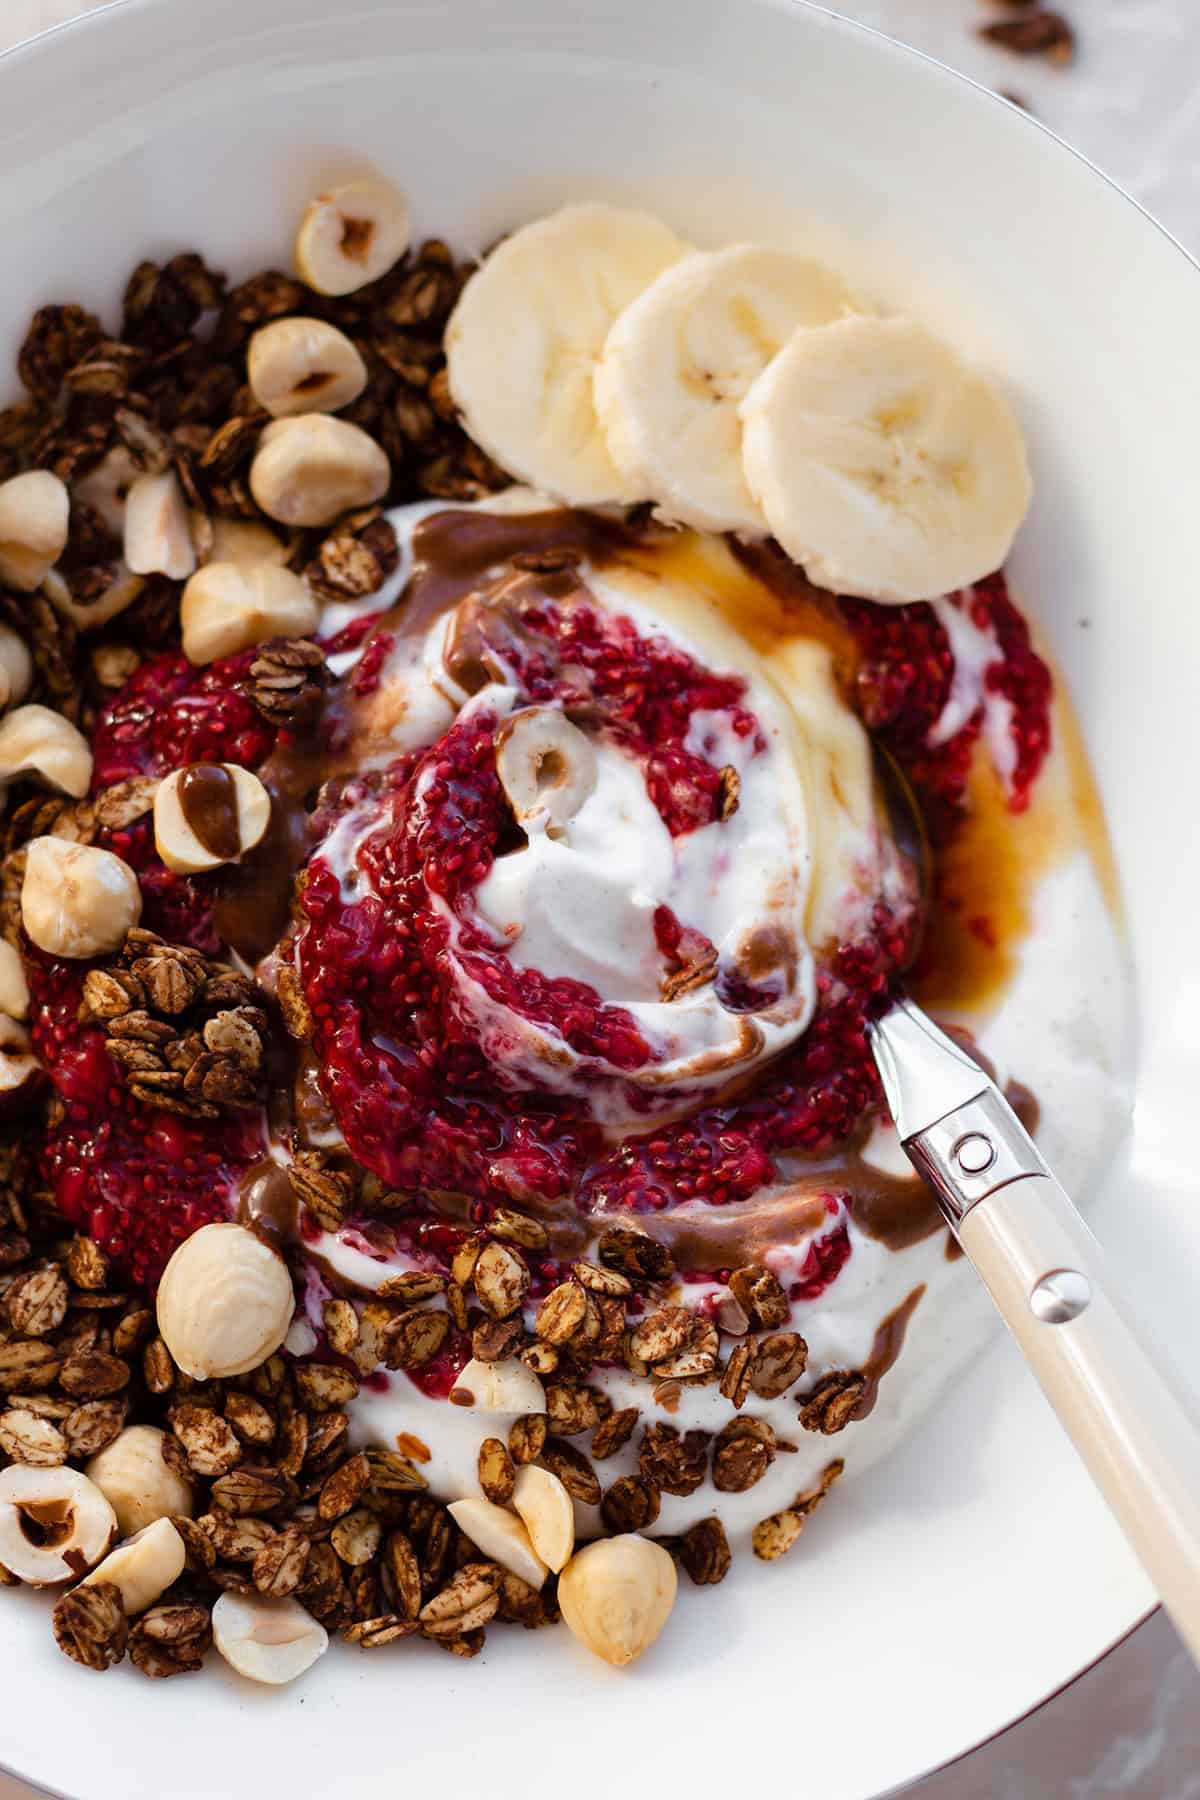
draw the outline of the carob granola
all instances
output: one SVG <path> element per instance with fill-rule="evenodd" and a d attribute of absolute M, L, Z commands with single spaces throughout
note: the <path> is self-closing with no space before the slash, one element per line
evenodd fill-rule
<path fill-rule="evenodd" d="M 158 1331 L 152 1300 L 63 1216 L 27 1145 L 61 1104 L 49 1089 L 30 1087 L 26 1112 L 0 1137 L 0 1467 L 82 1468 L 133 1423 L 162 1429 L 164 1462 L 191 1486 L 194 1516 L 172 1515 L 186 1551 L 185 1572 L 141 1615 L 129 1620 L 110 1581 L 59 1593 L 52 1624 L 63 1653 L 93 1671 L 123 1660 L 156 1680 L 198 1669 L 212 1641 L 211 1607 L 222 1592 L 298 1600 L 321 1625 L 366 1649 L 421 1636 L 460 1656 L 476 1656 L 492 1622 L 537 1628 L 558 1618 L 553 1574 L 539 1591 L 483 1555 L 427 1486 L 420 1439 L 401 1440 L 409 1452 L 351 1444 L 348 1406 L 375 1368 L 416 1370 L 435 1361 L 452 1331 L 466 1335 L 480 1365 L 516 1357 L 545 1382 L 545 1412 L 518 1417 L 504 1438 L 480 1434 L 478 1484 L 493 1503 L 507 1505 L 521 1470 L 540 1464 L 614 1533 L 651 1530 L 663 1495 L 745 1492 L 790 1445 L 753 1414 L 753 1397 L 780 1397 L 805 1376 L 807 1353 L 777 1279 L 760 1265 L 734 1270 L 728 1284 L 747 1321 L 725 1353 L 713 1321 L 672 1303 L 671 1252 L 641 1231 L 613 1228 L 539 1300 L 531 1330 L 522 1315 L 547 1232 L 518 1210 L 495 1206 L 454 1252 L 450 1276 L 411 1273 L 389 1280 L 366 1305 L 335 1296 L 323 1310 L 327 1362 L 276 1353 L 242 1376 L 204 1382 L 179 1371 Z M 34 667 L 29 698 L 89 733 L 146 656 L 179 651 L 181 581 L 128 572 L 103 496 L 145 473 L 176 472 L 202 562 L 231 522 L 261 526 L 319 597 L 337 602 L 370 594 L 397 568 L 397 541 L 381 507 L 420 498 L 477 501 L 507 479 L 458 426 L 446 386 L 442 332 L 469 269 L 431 239 L 376 283 L 334 300 L 273 269 L 231 287 L 194 252 L 132 271 L 117 334 L 79 305 L 42 306 L 18 355 L 26 397 L 0 414 L 0 480 L 34 468 L 52 471 L 73 487 L 70 538 L 49 595 L 0 591 L 0 615 L 27 643 Z M 303 1044 L 313 1024 L 290 969 L 270 998 L 217 953 L 139 925 L 116 953 L 89 964 L 78 1019 L 101 1034 L 110 1074 L 134 1100 L 189 1122 L 233 1119 L 262 1104 L 272 1056 L 285 1035 Z M 246 344 L 262 324 L 300 314 L 333 323 L 351 339 L 368 370 L 365 391 L 341 413 L 383 447 L 392 475 L 385 501 L 322 528 L 285 532 L 256 507 L 247 473 L 266 420 L 245 383 Z M 48 793 L 31 778 L 13 781 L 0 838 L 0 924 L 10 944 L 21 945 L 19 896 L 27 843 L 38 836 L 119 846 L 145 825 L 158 781 L 135 773 L 77 801 Z M 319 712 L 330 679 L 323 651 L 307 638 L 279 638 L 247 655 L 242 689 L 255 718 L 270 729 L 303 730 Z M 386 1222 L 391 1197 L 344 1156 L 300 1151 L 288 1169 L 296 1206 L 316 1228 L 337 1231 L 352 1209 Z M 597 1363 L 626 1365 L 669 1412 L 689 1384 L 716 1385 L 730 1404 L 730 1421 L 713 1438 L 619 1409 L 587 1377 Z M 694 1584 L 719 1583 L 731 1563 L 724 1527 L 713 1516 L 666 1543 Z M 848 1424 L 865 1377 L 844 1371 L 820 1381 L 798 1411 L 803 1429 L 829 1434 Z M 789 1546 L 842 1467 L 831 1462 L 817 1488 L 756 1528 L 755 1554 L 771 1559 Z M 712 980 L 715 955 L 683 964 L 663 991 L 670 1001 Z M 730 818 L 740 802 L 738 774 L 720 770 L 719 817 Z M 609 1479 L 602 1465 L 632 1445 L 638 1472 Z"/>

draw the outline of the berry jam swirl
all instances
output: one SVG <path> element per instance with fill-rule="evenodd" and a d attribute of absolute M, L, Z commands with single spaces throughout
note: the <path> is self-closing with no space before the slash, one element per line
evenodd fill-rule
<path fill-rule="evenodd" d="M 754 826 L 757 791 L 776 793 L 784 764 L 770 689 L 655 626 L 654 609 L 596 597 L 624 563 L 646 574 L 661 541 L 566 513 L 500 520 L 445 513 L 417 528 L 415 572 L 401 605 L 329 643 L 349 663 L 328 702 L 315 749 L 266 724 L 246 698 L 247 656 L 196 670 L 176 655 L 145 664 L 102 716 L 94 737 L 96 788 L 209 759 L 271 773 L 302 762 L 306 860 L 290 933 L 263 970 L 293 958 L 312 1020 L 311 1055 L 298 1080 L 327 1107 L 349 1154 L 385 1193 L 392 1232 L 444 1260 L 464 1227 L 504 1202 L 583 1222 L 635 1212 L 648 1224 L 769 1201 L 808 1173 L 823 1219 L 797 1280 L 807 1299 L 831 1282 L 849 1253 L 850 1155 L 881 1108 L 865 1025 L 911 958 L 923 921 L 913 875 L 874 823 L 864 826 L 843 908 L 844 930 L 804 932 L 815 905 L 813 883 L 781 893 L 774 936 L 709 898 L 735 889 L 739 862 L 720 849 Z M 887 749 L 913 785 L 936 853 L 959 830 L 989 705 L 1000 704 L 1013 751 L 1006 775 L 1009 806 L 1024 807 L 1049 746 L 1050 678 L 999 575 L 937 606 L 881 607 L 806 593 L 762 555 L 745 579 L 778 592 L 797 632 L 835 641 L 839 706 Z M 60 1100 L 42 1157 L 63 1211 L 151 1288 L 173 1246 L 199 1224 L 228 1212 L 230 1191 L 263 1151 L 260 1118 L 180 1119 L 133 1099 L 98 1030 L 79 1023 L 80 970 L 33 955 L 38 1045 Z M 604 833 L 591 863 L 585 817 L 624 818 L 616 786 L 633 769 L 660 859 L 611 943 L 573 930 L 570 904 L 539 926 L 515 871 L 538 839 L 549 868 L 578 831 L 584 895 L 605 875 Z M 496 746 L 519 719 L 551 717 L 588 740 L 594 786 L 557 839 L 537 810 L 518 818 Z M 221 954 L 221 876 L 175 876 L 159 863 L 147 819 L 99 838 L 139 872 L 147 927 L 210 956 Z M 364 751 L 360 723 L 400 677 L 428 679 L 428 642 L 436 640 L 443 679 L 425 739 Z M 957 607 L 995 644 L 976 703 L 951 735 L 938 738 L 956 676 L 944 608 Z M 753 1039 L 760 1051 L 699 1078 L 681 1056 L 678 1020 L 694 1022 L 705 1055 Z M 600 971 L 593 982 L 523 956 L 521 939 L 582 956 Z M 714 1269 L 738 1260 L 718 1232 L 710 1255 L 692 1233 L 694 1263 Z M 452 573 L 434 554 L 459 520 L 468 546 Z"/>

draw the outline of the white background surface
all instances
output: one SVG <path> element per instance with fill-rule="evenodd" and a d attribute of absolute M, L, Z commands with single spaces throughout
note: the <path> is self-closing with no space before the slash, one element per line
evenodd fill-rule
<path fill-rule="evenodd" d="M 839 9 L 906 39 L 993 86 L 1019 91 L 1042 117 L 1123 183 L 1193 250 L 1200 244 L 1200 82 L 1197 78 L 1197 24 L 1193 0 L 1062 0 L 1081 35 L 1081 54 L 1071 70 L 1043 69 L 976 44 L 972 30 L 986 15 L 976 0 L 855 0 Z M 1157 1752 L 1185 1729 L 1184 1712 L 1195 1686 L 1178 1682 L 1179 1664 L 1163 1690 L 1180 1693 L 1178 1727 L 1157 1714 L 1144 1740 L 1134 1732 L 1130 1754 L 1116 1763 L 1099 1756 L 1090 1778 L 1078 1762 L 1031 1775 L 1019 1789 L 991 1780 L 986 1789 L 970 1787 L 970 1776 L 942 1778 L 955 1783 L 940 1793 L 1021 1793 L 1025 1800 L 1060 1794 L 1080 1798 L 1113 1794 L 1136 1795 L 1142 1800 L 1179 1800 L 1197 1791 L 1186 1774 L 1170 1775 Z M 0 0 L 0 45 L 89 8 L 69 0 Z M 0 1800 L 29 1792 L 0 1778 Z M 203 4 L 203 0 L 174 0 L 175 4 Z"/>

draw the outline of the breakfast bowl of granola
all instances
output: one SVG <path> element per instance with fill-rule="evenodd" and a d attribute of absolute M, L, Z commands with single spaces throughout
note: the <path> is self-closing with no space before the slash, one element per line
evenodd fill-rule
<path fill-rule="evenodd" d="M 13 374 L 0 424 L 0 1564 L 6 1765 L 73 1795 L 250 1793 L 268 1776 L 364 1793 L 398 1749 L 405 1772 L 442 1770 L 465 1704 L 496 1768 L 547 1794 L 599 1705 L 619 1705 L 620 1729 L 572 1782 L 734 1779 L 746 1756 L 827 1796 L 874 1794 L 964 1749 L 1049 1693 L 1145 1613 L 1149 1590 L 1033 1395 L 886 1116 L 866 1028 L 902 981 L 995 1077 L 1155 1307 L 1177 1360 L 1194 1344 L 1195 1185 L 1164 1123 L 1188 1076 L 1186 885 L 1196 853 L 1181 823 L 1191 617 L 1183 603 L 1180 360 L 1196 271 L 1136 210 L 1033 123 L 934 66 L 810 8 L 602 5 L 578 20 L 542 6 L 361 5 L 350 20 L 282 1 L 188 11 L 129 0 L 0 64 L 11 268 L 2 314 Z M 1146 1022 L 1132 1129 L 1132 947 Z M 721 1719 L 663 1731 L 672 1708 L 710 1698 Z M 779 1731 L 799 1680 L 806 1726 Z M 1014 201 L 1036 181 L 1041 225 Z"/>

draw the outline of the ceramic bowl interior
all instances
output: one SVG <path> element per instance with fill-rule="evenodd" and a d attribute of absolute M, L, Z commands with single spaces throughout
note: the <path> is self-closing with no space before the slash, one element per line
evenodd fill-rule
<path fill-rule="evenodd" d="M 292 225 L 312 190 L 367 162 L 397 177 L 411 196 L 416 226 L 473 247 L 567 198 L 599 197 L 651 206 L 698 244 L 755 238 L 814 250 L 889 305 L 909 309 L 1003 378 L 1028 431 L 1038 495 L 1014 565 L 1019 590 L 1040 620 L 1082 711 L 1122 865 L 1142 1008 L 1139 1097 L 1131 1151 L 1090 1201 L 1093 1218 L 1185 1381 L 1200 1367 L 1200 1186 L 1185 1128 L 1200 1088 L 1195 908 L 1200 838 L 1191 820 L 1200 616 L 1193 597 L 1200 272 L 1145 216 L 1033 121 L 918 56 L 806 6 L 759 0 L 599 0 L 580 8 L 542 0 L 281 0 L 127 0 L 0 63 L 0 216 L 6 253 L 0 336 L 13 346 L 34 304 L 76 298 L 112 312 L 131 262 L 196 247 L 236 278 L 288 255 Z M 508 1634 L 478 1661 L 340 1652 L 295 1690 L 254 1692 L 224 1673 L 151 1687 L 131 1672 L 96 1680 L 64 1666 L 36 1605 L 6 1601 L 0 1621 L 5 1680 L 0 1756 L 13 1769 L 87 1800 L 258 1795 L 269 1788 L 365 1795 L 382 1782 L 475 1781 L 547 1800 L 567 1782 L 580 1800 L 622 1787 L 720 1791 L 753 1778 L 828 1800 L 877 1794 L 981 1740 L 1053 1690 L 1132 1625 L 1151 1602 L 1147 1586 L 1009 1345 L 998 1339 L 897 1457 L 839 1498 L 838 1515 L 782 1565 L 744 1568 L 716 1591 L 685 1594 L 670 1641 L 625 1677 L 537 1634 Z"/>

